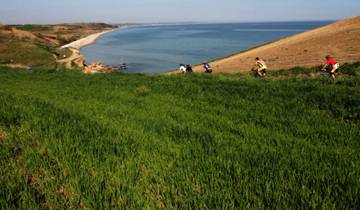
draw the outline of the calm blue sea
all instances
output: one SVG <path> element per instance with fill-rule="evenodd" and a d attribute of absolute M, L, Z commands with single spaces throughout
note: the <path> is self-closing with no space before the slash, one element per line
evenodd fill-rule
<path fill-rule="evenodd" d="M 199 24 L 177 25 L 163 25 L 141 26 L 127 28 L 109 33 L 100 38 L 94 45 L 87 46 L 81 50 L 87 61 L 88 62 L 101 61 L 107 64 L 116 66 L 122 63 L 128 63 L 128 73 L 147 73 L 162 72 L 176 69 L 180 63 L 191 64 L 196 64 L 217 58 L 223 57 L 258 45 L 322 26 L 331 22 L 275 22 L 273 23 L 239 23 L 217 24 Z"/>

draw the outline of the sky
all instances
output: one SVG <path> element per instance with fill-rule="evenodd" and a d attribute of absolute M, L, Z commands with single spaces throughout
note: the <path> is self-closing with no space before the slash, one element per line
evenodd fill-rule
<path fill-rule="evenodd" d="M 143 0 L 0 0 L 0 23 L 5 24 L 16 24 L 35 23 L 39 24 L 54 23 L 95 22 L 117 23 L 132 22 L 243 22 L 276 21 L 313 20 L 335 20 L 360 15 L 360 0 L 254 0 Z"/>

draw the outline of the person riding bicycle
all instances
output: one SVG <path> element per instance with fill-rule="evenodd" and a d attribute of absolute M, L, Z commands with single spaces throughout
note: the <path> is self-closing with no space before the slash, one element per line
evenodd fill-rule
<path fill-rule="evenodd" d="M 186 73 L 192 73 L 193 71 L 192 66 L 189 64 L 187 64 L 186 67 Z"/>
<path fill-rule="evenodd" d="M 329 55 L 325 57 L 326 59 L 326 63 L 323 67 L 322 70 L 328 72 L 330 77 L 331 77 L 335 79 L 335 75 L 337 72 L 340 66 L 339 67 L 339 63 L 331 56 Z"/>
<path fill-rule="evenodd" d="M 258 57 L 256 57 L 255 61 L 256 61 L 254 66 L 252 70 L 256 72 L 256 76 L 262 77 L 266 76 L 267 70 L 267 66 L 264 60 L 263 60 Z"/>
<path fill-rule="evenodd" d="M 207 63 L 203 63 L 203 67 L 205 71 L 205 73 L 212 73 L 213 71 L 212 67 Z"/>
<path fill-rule="evenodd" d="M 179 69 L 180 73 L 185 74 L 186 72 L 186 66 L 184 64 L 180 64 Z"/>

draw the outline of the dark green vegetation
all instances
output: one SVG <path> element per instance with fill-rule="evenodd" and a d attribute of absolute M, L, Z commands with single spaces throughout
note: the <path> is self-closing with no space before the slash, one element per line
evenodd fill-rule
<path fill-rule="evenodd" d="M 30 31 L 46 31 L 51 30 L 51 26 L 47 25 L 38 25 L 30 24 L 27 24 L 23 25 L 14 25 L 9 27 L 14 27 L 19 30 Z"/>
<path fill-rule="evenodd" d="M 287 70 L 283 70 L 272 72 L 271 71 L 271 76 L 274 77 L 278 77 L 285 76 L 286 78 L 291 77 L 311 77 L 318 76 L 321 74 L 325 74 L 325 73 L 321 71 L 321 65 L 320 67 L 306 68 L 297 67 Z M 347 76 L 353 76 L 360 75 L 360 73 L 358 70 L 358 66 L 360 66 L 360 63 L 355 63 L 353 64 L 343 64 L 339 70 L 339 75 L 340 77 Z"/>
<path fill-rule="evenodd" d="M 357 209 L 360 205 L 360 75 L 347 76 L 334 81 L 324 77 L 312 78 L 284 78 L 256 79 L 245 75 L 201 75 L 167 76 L 127 75 L 122 74 L 86 76 L 76 72 L 50 72 L 1 69 L 0 77 L 0 209 L 123 209 L 159 208 L 176 209 Z M 360 71 L 360 64 L 345 66 L 351 72 Z"/>

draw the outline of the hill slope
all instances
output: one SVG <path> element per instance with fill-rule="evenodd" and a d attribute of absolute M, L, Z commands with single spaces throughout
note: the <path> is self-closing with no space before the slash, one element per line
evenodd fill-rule
<path fill-rule="evenodd" d="M 56 68 L 57 64 L 56 62 L 57 57 L 68 56 L 72 53 L 65 49 L 61 50 L 57 48 L 63 45 L 76 40 L 85 36 L 114 28 L 115 26 L 99 23 L 91 23 L 87 24 L 73 24 L 51 25 L 14 25 L 0 26 L 0 66 L 19 66 Z"/>
<path fill-rule="evenodd" d="M 360 205 L 360 75 L 350 76 L 335 81 L 323 78 L 256 79 L 243 75 L 222 74 L 208 75 L 199 74 L 175 76 L 154 76 L 123 74 L 95 75 L 84 75 L 78 72 L 11 71 L 0 68 L 0 209 L 327 209 L 357 209 Z M 348 65 L 349 72 L 359 72 L 360 64 Z"/>
<path fill-rule="evenodd" d="M 252 67 L 255 57 L 263 57 L 268 63 L 270 70 L 279 69 L 287 69 L 298 66 L 307 67 L 317 66 L 323 62 L 323 57 L 328 54 L 335 56 L 341 63 L 348 62 L 355 62 L 360 60 L 360 17 L 357 17 L 349 19 L 343 20 L 314 30 L 280 40 L 230 57 L 216 61 L 211 63 L 217 71 L 224 72 L 237 72 L 248 71 Z M 202 71 L 202 67 L 196 67 L 195 71 Z"/>

